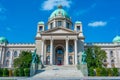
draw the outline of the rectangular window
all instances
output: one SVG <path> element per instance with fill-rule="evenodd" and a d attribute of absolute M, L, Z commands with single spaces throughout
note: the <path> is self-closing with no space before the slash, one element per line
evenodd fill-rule
<path fill-rule="evenodd" d="M 70 25 L 67 21 L 66 26 L 69 30 Z"/>
<path fill-rule="evenodd" d="M 80 31 L 80 26 L 77 26 L 77 31 Z"/>
<path fill-rule="evenodd" d="M 53 27 L 53 23 L 50 23 L 50 29 L 54 28 Z"/>
<path fill-rule="evenodd" d="M 42 31 L 42 26 L 39 26 L 39 31 Z"/>
<path fill-rule="evenodd" d="M 58 21 L 58 27 L 62 26 L 62 21 Z"/>

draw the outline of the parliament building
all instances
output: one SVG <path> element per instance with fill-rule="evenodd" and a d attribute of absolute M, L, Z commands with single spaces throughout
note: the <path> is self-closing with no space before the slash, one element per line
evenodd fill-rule
<path fill-rule="evenodd" d="M 91 46 L 96 46 L 94 45 L 101 47 L 101 49 L 105 50 L 107 54 L 107 59 L 103 62 L 108 65 L 105 66 L 109 68 L 113 67 L 120 68 L 120 36 L 116 36 L 112 41 L 111 43 L 84 43 L 85 37 L 83 33 L 83 29 L 82 22 L 80 21 L 76 21 L 74 24 L 71 20 L 71 18 L 68 14 L 62 7 L 63 6 L 59 6 L 56 10 L 52 12 L 49 18 L 47 23 L 42 22 L 44 21 L 42 21 L 38 22 L 37 26 L 37 30 L 35 38 L 35 43 L 31 44 L 23 43 L 8 43 L 8 42 L 7 38 L 3 37 L 0 37 L 0 67 L 5 68 L 13 68 L 13 60 L 18 57 L 19 57 L 19 54 L 23 51 L 29 51 L 33 52 L 36 48 L 37 50 L 37 52 L 36 53 L 41 56 L 41 60 L 44 65 L 77 65 L 80 61 L 81 55 L 83 51 L 87 48 Z M 46 26 L 44 25 L 48 24 L 47 25 L 47 31 L 45 28 Z M 74 29 L 71 28 L 74 27 Z"/>

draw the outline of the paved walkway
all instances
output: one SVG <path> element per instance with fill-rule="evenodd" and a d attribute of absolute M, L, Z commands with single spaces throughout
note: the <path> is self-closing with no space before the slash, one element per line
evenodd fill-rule
<path fill-rule="evenodd" d="M 54 65 L 50 66 L 45 66 L 47 67 L 43 69 L 38 71 L 36 75 L 33 76 L 33 78 L 71 78 L 69 77 L 74 78 L 79 78 L 83 77 L 83 75 L 80 70 L 77 70 L 76 66 L 61 66 Z"/>

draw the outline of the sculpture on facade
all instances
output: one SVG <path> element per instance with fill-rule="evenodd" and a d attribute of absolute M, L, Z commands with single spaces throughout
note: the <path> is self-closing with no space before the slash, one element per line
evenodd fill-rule
<path fill-rule="evenodd" d="M 33 76 L 35 73 L 37 69 L 37 61 L 38 63 L 37 59 L 38 61 L 36 51 L 37 50 L 36 48 L 32 54 L 32 61 L 30 69 L 30 76 Z"/>
<path fill-rule="evenodd" d="M 37 63 L 37 57 L 36 50 L 37 50 L 36 48 L 32 54 L 32 63 Z"/>
<path fill-rule="evenodd" d="M 85 52 L 84 50 L 82 53 L 82 62 L 81 60 L 82 64 L 86 64 L 86 56 L 87 56 Z"/>

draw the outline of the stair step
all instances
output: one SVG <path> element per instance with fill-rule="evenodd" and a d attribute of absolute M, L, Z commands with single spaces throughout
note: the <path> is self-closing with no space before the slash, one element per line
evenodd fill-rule
<path fill-rule="evenodd" d="M 50 66 L 44 66 L 46 67 L 41 70 L 38 70 L 36 75 L 32 76 L 36 78 L 38 77 L 43 78 L 47 78 L 47 77 L 51 78 L 55 78 L 56 76 L 56 78 L 63 77 L 83 77 L 83 75 L 81 71 L 80 70 L 76 70 L 78 69 L 74 66 L 59 66 L 54 65 Z"/>

